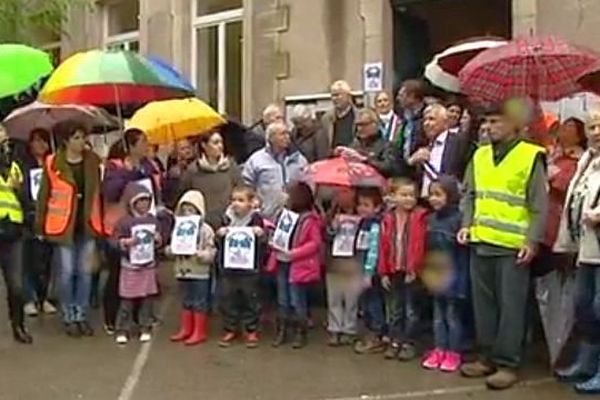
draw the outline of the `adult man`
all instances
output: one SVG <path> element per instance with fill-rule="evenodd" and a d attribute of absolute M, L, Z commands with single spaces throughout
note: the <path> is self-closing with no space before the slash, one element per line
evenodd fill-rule
<path fill-rule="evenodd" d="M 402 119 L 401 128 L 397 137 L 393 139 L 394 145 L 401 154 L 404 160 L 408 160 L 413 153 L 420 147 L 426 143 L 422 133 L 422 126 L 423 114 L 425 107 L 425 87 L 423 82 L 419 80 L 408 80 L 404 82 L 399 90 L 396 98 L 401 109 L 400 114 Z"/>
<path fill-rule="evenodd" d="M 291 143 L 289 129 L 284 122 L 279 121 L 271 124 L 266 128 L 267 145 L 253 154 L 246 162 L 242 173 L 242 177 L 245 183 L 255 188 L 262 203 L 262 211 L 266 217 L 274 220 L 285 203 L 286 198 L 284 192 L 287 184 L 300 178 L 303 169 L 308 164 L 306 158 L 298 151 L 289 148 Z"/>
<path fill-rule="evenodd" d="M 375 108 L 377 112 L 380 123 L 380 131 L 383 138 L 387 141 L 392 141 L 399 133 L 401 126 L 401 120 L 393 109 L 393 103 L 387 92 L 379 92 L 375 98 Z"/>
<path fill-rule="evenodd" d="M 459 244 L 471 243 L 471 281 L 478 343 L 482 351 L 482 360 L 462 365 L 462 374 L 467 377 L 486 377 L 486 385 L 493 389 L 507 389 L 518 381 L 516 370 L 521 362 L 530 276 L 530 272 L 527 266 L 535 255 L 536 247 L 543 237 L 547 204 L 546 177 L 543 148 L 521 140 L 517 121 L 509 117 L 503 108 L 495 107 L 487 110 L 484 117 L 488 123 L 490 144 L 481 146 L 476 152 L 465 174 L 466 195 L 463 200 L 464 217 L 462 227 L 457 236 Z"/>
<path fill-rule="evenodd" d="M 270 124 L 275 122 L 284 120 L 284 115 L 279 105 L 275 104 L 269 104 L 263 111 L 262 115 L 262 119 L 252 128 L 252 132 L 257 135 L 264 138 L 266 135 L 266 129 Z"/>
<path fill-rule="evenodd" d="M 328 138 L 320 125 L 315 119 L 312 110 L 307 106 L 302 104 L 298 104 L 291 110 L 291 120 L 294 126 L 291 135 L 292 142 L 310 163 L 326 158 L 330 153 Z"/>
<path fill-rule="evenodd" d="M 326 132 L 331 148 L 334 149 L 339 146 L 348 146 L 354 140 L 356 111 L 353 103 L 350 85 L 345 81 L 336 81 L 331 86 L 331 97 L 334 108 L 322 116 L 322 124 Z"/>

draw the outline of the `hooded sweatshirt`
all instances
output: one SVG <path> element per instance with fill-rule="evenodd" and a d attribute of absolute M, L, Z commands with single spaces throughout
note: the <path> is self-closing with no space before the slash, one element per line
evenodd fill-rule
<path fill-rule="evenodd" d="M 178 202 L 175 211 L 176 216 L 182 216 L 182 206 L 185 202 L 195 207 L 201 217 L 200 224 L 200 230 L 198 236 L 197 254 L 189 256 L 175 255 L 175 262 L 174 266 L 176 279 L 209 279 L 210 275 L 210 268 L 215 258 L 216 250 L 214 243 L 215 239 L 215 235 L 213 229 L 204 221 L 205 215 L 205 201 L 202 192 L 195 190 L 190 190 L 185 192 Z M 170 253 L 170 248 L 166 250 Z"/>

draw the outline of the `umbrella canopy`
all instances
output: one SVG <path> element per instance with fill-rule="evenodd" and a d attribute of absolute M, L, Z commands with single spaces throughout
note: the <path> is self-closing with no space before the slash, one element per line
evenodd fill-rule
<path fill-rule="evenodd" d="M 23 45 L 17 44 L 0 44 L 0 98 L 15 95 L 27 90 L 52 72 L 53 67 L 49 56 L 46 52 Z"/>
<path fill-rule="evenodd" d="M 460 71 L 459 76 L 462 91 L 476 101 L 487 102 L 502 101 L 514 96 L 531 98 L 538 100 L 555 101 L 581 91 L 581 87 L 577 83 L 577 78 L 586 70 L 600 60 L 600 55 L 593 51 L 553 37 L 541 37 L 537 38 L 518 38 L 505 45 L 485 50 L 474 58 Z"/>
<path fill-rule="evenodd" d="M 17 139 L 28 140 L 31 131 L 35 129 L 41 129 L 51 132 L 53 127 L 59 122 L 67 120 L 74 120 L 79 122 L 88 128 L 91 133 L 105 133 L 119 128 L 119 121 L 103 110 L 94 106 L 66 105 L 49 105 L 38 102 L 35 102 L 12 112 L 3 122 L 10 136 Z"/>
<path fill-rule="evenodd" d="M 226 123 L 225 119 L 203 101 L 195 98 L 188 98 L 153 102 L 148 104 L 137 111 L 130 120 L 127 126 L 128 129 L 135 128 L 145 132 L 150 143 L 157 145 L 169 144 L 181 139 L 199 135 L 210 131 L 218 126 Z"/>
<path fill-rule="evenodd" d="M 356 161 L 352 161 L 342 157 L 338 157 L 315 162 L 309 165 L 306 170 L 307 180 L 314 184 L 331 186 L 354 187 L 379 187 L 381 188 L 386 186 L 386 179 L 374 168 L 364 163 Z"/>
<path fill-rule="evenodd" d="M 190 92 L 190 93 L 195 92 L 194 86 L 177 70 L 171 65 L 165 61 L 157 57 L 153 56 L 148 56 L 147 59 L 152 66 L 158 73 L 161 78 L 165 81 L 172 87 L 180 88 L 182 90 Z"/>
<path fill-rule="evenodd" d="M 188 96 L 193 95 L 193 91 L 179 83 L 175 82 L 173 78 L 163 74 L 148 60 L 136 53 L 127 51 L 111 51 L 93 50 L 73 55 L 60 65 L 46 83 L 41 92 L 39 97 L 41 101 L 51 104 L 91 104 L 99 106 L 105 106 L 125 104 L 142 104 L 147 102 Z"/>
<path fill-rule="evenodd" d="M 440 53 L 436 54 L 430 63 L 426 66 L 424 75 L 432 84 L 445 90 L 457 93 L 460 92 L 460 82 L 458 78 L 459 72 L 467 63 L 481 52 L 487 49 L 497 47 L 506 44 L 506 40 L 499 38 L 489 37 L 491 38 L 475 38 L 464 40 L 449 47 Z"/>
<path fill-rule="evenodd" d="M 600 96 L 600 62 L 593 65 L 586 70 L 578 77 L 577 82 L 582 88 L 582 90 L 594 93 Z"/>

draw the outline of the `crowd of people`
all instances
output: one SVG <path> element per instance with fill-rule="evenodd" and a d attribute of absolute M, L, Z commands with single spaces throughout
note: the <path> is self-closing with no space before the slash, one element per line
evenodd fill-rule
<path fill-rule="evenodd" d="M 373 108 L 356 108 L 348 82 L 340 81 L 331 84 L 332 109 L 319 119 L 308 105 L 293 106 L 288 121 L 278 104 L 269 105 L 248 137 L 265 143 L 245 160 L 229 156 L 220 130 L 177 142 L 165 166 L 141 130 L 127 129 L 103 161 L 88 144 L 86 127 L 74 121 L 60 122 L 50 132 L 35 130 L 23 150 L 0 128 L 0 262 L 7 288 L 10 319 L 17 342 L 32 343 L 23 314 L 60 312 L 67 336 L 93 336 L 89 310 L 97 291 L 97 271 L 107 271 L 102 293 L 105 331 L 123 346 L 138 332 L 140 341 L 150 341 L 156 318 L 152 304 L 161 291 L 157 267 L 172 264 L 181 292 L 180 326 L 169 340 L 194 345 L 207 341 L 210 316 L 218 309 L 223 326 L 218 345 L 227 348 L 241 338 L 249 349 L 261 343 L 261 322 L 269 306 L 276 305 L 276 329 L 273 346 L 305 347 L 312 324 L 315 286 L 326 291 L 328 346 L 350 346 L 358 354 L 381 354 L 388 360 L 412 361 L 428 346 L 420 361 L 423 368 L 485 379 L 489 388 L 506 389 L 517 383 L 531 308 L 531 288 L 535 278 L 556 269 L 570 275 L 577 268 L 577 338 L 580 348 L 571 366 L 555 371 L 560 380 L 574 381 L 579 392 L 600 392 L 600 112 L 590 112 L 587 120 L 524 118 L 526 104 L 516 100 L 474 109 L 462 99 L 428 97 L 422 81 L 404 81 L 395 98 L 384 92 L 376 95 Z M 369 164 L 389 181 L 387 187 L 316 187 L 307 176 L 307 164 L 338 155 Z M 181 218 L 192 218 L 198 232 L 191 252 L 182 252 L 171 242 Z M 231 242 L 251 248 L 252 257 L 237 265 L 227 252 Z M 463 354 L 475 348 L 480 356 L 468 363 Z M 250 242 L 231 235 L 249 231 Z M 274 236 L 288 232 L 284 245 Z M 425 340 L 423 333 L 431 330 L 434 340 Z M 56 298 L 50 294 L 54 275 Z M 41 182 L 34 182 L 40 168 Z"/>

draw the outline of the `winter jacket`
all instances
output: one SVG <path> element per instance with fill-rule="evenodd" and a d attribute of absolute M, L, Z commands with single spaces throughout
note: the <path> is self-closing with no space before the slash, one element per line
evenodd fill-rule
<path fill-rule="evenodd" d="M 301 215 L 298 221 L 292 237 L 292 244 L 290 254 L 290 283 L 297 284 L 316 282 L 321 278 L 321 253 L 319 250 L 322 244 L 322 222 L 321 218 L 316 212 L 312 211 Z M 277 250 L 271 252 L 268 263 L 267 271 L 272 272 L 277 271 Z"/>
<path fill-rule="evenodd" d="M 350 146 L 353 149 L 363 156 L 367 157 L 366 163 L 377 169 L 381 174 L 387 177 L 395 176 L 399 175 L 400 160 L 398 158 L 399 153 L 395 152 L 393 147 L 391 144 L 378 134 L 374 137 L 366 139 L 362 139 L 356 138 Z"/>
<path fill-rule="evenodd" d="M 291 135 L 293 143 L 296 147 L 303 155 L 307 160 L 310 163 L 327 158 L 331 152 L 330 149 L 329 141 L 323 129 L 315 121 L 312 127 L 309 127 L 307 132 L 299 132 L 299 128 L 294 128 Z"/>
<path fill-rule="evenodd" d="M 184 203 L 192 204 L 198 211 L 201 217 L 200 224 L 200 231 L 198 235 L 198 240 L 197 253 L 194 255 L 174 255 L 175 261 L 174 265 L 175 275 L 176 279 L 208 279 L 210 275 L 211 266 L 215 258 L 216 252 L 214 231 L 209 224 L 203 221 L 203 217 L 205 212 L 205 202 L 204 197 L 201 192 L 194 190 L 185 192 L 178 202 L 175 212 L 178 216 L 182 215 L 181 208 Z M 169 246 L 166 250 L 167 254 L 171 254 Z"/>
<path fill-rule="evenodd" d="M 409 214 L 405 231 L 406 237 L 398 239 L 396 210 L 392 209 L 385 214 L 382 221 L 381 236 L 379 247 L 378 273 L 381 275 L 387 275 L 402 272 L 419 273 L 422 267 L 425 255 L 426 229 L 426 220 L 427 210 L 418 207 Z M 400 240 L 404 247 L 405 265 L 397 265 L 397 247 Z"/>

